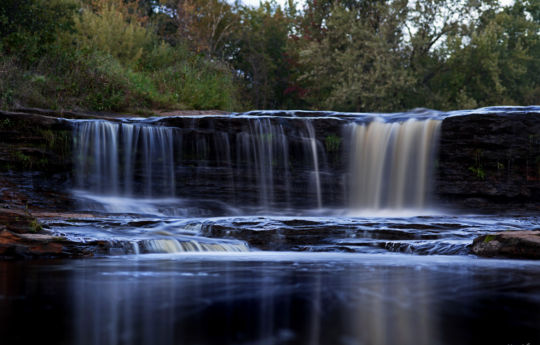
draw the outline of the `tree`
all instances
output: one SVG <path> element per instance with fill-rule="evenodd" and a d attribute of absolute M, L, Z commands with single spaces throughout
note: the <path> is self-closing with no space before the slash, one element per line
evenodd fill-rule
<path fill-rule="evenodd" d="M 75 37 L 75 41 L 80 48 L 88 50 L 98 50 L 119 59 L 123 63 L 135 67 L 141 58 L 145 49 L 150 50 L 157 41 L 150 31 L 146 29 L 143 25 L 146 19 L 137 15 L 137 10 L 136 3 L 127 4 L 120 0 L 93 0 L 89 2 L 89 6 L 84 8 L 81 16 L 75 19 L 75 25 L 77 32 Z"/>
<path fill-rule="evenodd" d="M 406 1 L 365 2 L 363 6 L 351 7 L 338 2 L 332 7 L 326 20 L 324 33 L 319 40 L 312 41 L 300 54 L 302 63 L 308 65 L 307 72 L 301 77 L 308 82 L 309 100 L 318 107 L 347 111 L 387 111 L 403 108 L 406 88 L 412 83 L 412 76 L 406 68 L 401 43 L 403 39 L 402 26 L 406 12 Z"/>
<path fill-rule="evenodd" d="M 172 45 L 186 45 L 194 51 L 198 53 L 202 53 L 209 57 L 223 58 L 223 50 L 227 40 L 235 29 L 238 24 L 238 20 L 233 6 L 224 0 L 159 0 L 158 10 L 154 12 L 152 20 L 160 36 Z"/>
<path fill-rule="evenodd" d="M 517 0 L 511 7 L 484 12 L 471 28 L 469 36 L 454 37 L 453 49 L 446 63 L 445 70 L 433 80 L 432 87 L 444 88 L 446 95 L 446 101 L 447 107 L 454 108 L 484 106 L 499 104 L 536 104 L 540 102 L 540 40 L 538 35 L 540 31 L 539 23 L 535 22 L 528 9 L 529 2 Z"/>
<path fill-rule="evenodd" d="M 242 7 L 239 11 L 241 26 L 238 27 L 229 43 L 226 57 L 237 72 L 238 77 L 242 82 L 252 105 L 256 108 L 280 108 L 289 101 L 292 96 L 290 88 L 290 77 L 291 57 L 288 53 L 289 34 L 292 24 L 292 19 L 274 2 L 263 2 L 258 8 Z"/>
<path fill-rule="evenodd" d="M 20 58 L 28 63 L 36 62 L 38 58 L 51 48 L 52 44 L 56 41 L 59 32 L 72 30 L 73 26 L 73 16 L 77 7 L 76 2 L 69 0 L 2 0 L 0 3 L 0 49 L 9 54 L 17 54 Z"/>

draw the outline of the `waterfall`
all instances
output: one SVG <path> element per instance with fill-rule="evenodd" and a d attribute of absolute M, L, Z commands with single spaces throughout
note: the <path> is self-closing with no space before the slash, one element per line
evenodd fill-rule
<path fill-rule="evenodd" d="M 385 123 L 380 117 L 367 124 L 354 124 L 350 126 L 352 131 L 351 140 L 351 206 L 355 209 L 368 209 L 372 210 L 389 209 L 399 210 L 404 209 L 421 209 L 426 207 L 431 181 L 431 173 L 435 150 L 437 145 L 441 120 L 422 120 L 410 119 L 404 122 L 395 122 Z"/>
<path fill-rule="evenodd" d="M 244 214 L 251 212 L 279 212 L 286 210 L 322 208 L 350 208 L 355 210 L 422 209 L 428 206 L 434 157 L 441 120 L 402 117 L 390 119 L 375 116 L 343 119 L 254 116 L 238 117 L 187 118 L 164 118 L 159 121 L 114 122 L 99 120 L 75 121 L 74 138 L 75 181 L 78 189 L 92 196 L 86 196 L 110 212 L 123 212 L 127 209 L 144 210 L 160 209 L 168 212 L 176 207 L 179 211 L 173 214 L 211 215 Z"/>
<path fill-rule="evenodd" d="M 289 184 L 289 176 L 288 172 L 289 160 L 288 152 L 289 146 L 287 138 L 281 125 L 273 125 L 269 119 L 261 119 L 257 121 L 250 121 L 248 131 L 236 134 L 238 153 L 237 158 L 240 165 L 246 162 L 247 175 L 252 177 L 256 181 L 259 197 L 259 204 L 267 208 L 275 202 L 275 178 L 278 177 L 285 186 L 285 190 Z M 241 185 L 244 179 L 241 172 L 237 177 Z"/>
<path fill-rule="evenodd" d="M 78 188 L 102 195 L 126 196 L 141 195 L 146 197 L 167 196 L 175 196 L 174 148 L 173 137 L 174 132 L 172 128 L 123 123 L 116 123 L 105 121 L 81 121 L 75 127 L 74 143 L 75 161 L 75 174 Z M 136 189 L 136 183 L 142 178 L 144 182 L 142 187 Z"/>
<path fill-rule="evenodd" d="M 311 153 L 313 164 L 313 169 L 315 184 L 315 188 L 317 199 L 317 204 L 318 208 L 322 208 L 322 202 L 321 183 L 319 167 L 319 162 L 317 146 L 317 142 L 315 134 L 315 130 L 311 122 L 307 121 L 306 126 L 308 134 L 308 138 L 309 146 Z"/>

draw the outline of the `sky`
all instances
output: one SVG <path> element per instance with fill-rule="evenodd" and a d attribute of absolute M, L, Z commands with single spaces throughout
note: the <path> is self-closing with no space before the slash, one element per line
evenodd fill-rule
<path fill-rule="evenodd" d="M 259 5 L 260 1 L 261 0 L 241 0 L 241 1 L 244 5 L 248 5 L 257 7 Z M 302 8 L 305 2 L 305 0 L 295 0 L 295 1 L 297 4 L 297 8 Z M 277 3 L 283 7 L 287 2 L 287 0 L 276 0 Z"/>
<path fill-rule="evenodd" d="M 241 0 L 242 3 L 246 5 L 254 6 L 258 6 L 260 2 L 260 0 Z M 305 2 L 305 0 L 295 0 L 297 4 L 297 8 L 302 8 Z M 499 0 L 500 3 L 505 6 L 510 4 L 514 1 L 512 0 Z M 278 4 L 279 4 L 283 7 L 287 1 L 288 0 L 276 0 Z"/>

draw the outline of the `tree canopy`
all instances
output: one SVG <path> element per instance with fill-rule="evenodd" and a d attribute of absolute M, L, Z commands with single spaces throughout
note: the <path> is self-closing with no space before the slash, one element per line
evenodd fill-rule
<path fill-rule="evenodd" d="M 421 107 L 440 109 L 470 108 L 495 105 L 527 105 L 540 103 L 540 4 L 534 0 L 516 0 L 507 7 L 494 0 L 308 0 L 301 9 L 291 0 L 284 7 L 271 0 L 263 0 L 257 8 L 222 0 L 5 0 L 0 3 L 0 65 L 16 67 L 0 84 L 0 106 L 7 107 L 17 104 L 126 110 L 129 104 L 145 108 L 215 108 L 239 110 L 253 108 L 291 109 L 298 108 L 350 111 L 398 111 Z M 24 96 L 19 86 L 28 81 L 28 74 L 34 88 Z M 52 88 L 60 90 L 54 104 L 46 104 Z M 69 79 L 58 74 L 68 70 Z M 97 92 L 104 84 L 106 92 Z"/>

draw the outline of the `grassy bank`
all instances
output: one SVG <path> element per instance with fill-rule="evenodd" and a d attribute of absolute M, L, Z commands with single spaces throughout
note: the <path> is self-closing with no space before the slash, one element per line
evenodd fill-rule
<path fill-rule="evenodd" d="M 216 109 L 229 110 L 234 107 L 234 85 L 226 69 L 206 61 L 196 56 L 190 56 L 183 60 L 175 60 L 174 64 L 151 70 L 134 69 L 124 65 L 112 56 L 99 52 L 91 52 L 85 53 L 78 51 L 68 53 L 57 51 L 43 56 L 37 63 L 30 65 L 21 62 L 19 57 L 5 54 L 0 56 L 0 107 L 4 109 L 21 106 L 54 109 L 94 110 L 101 111 L 144 111 L 150 109 Z"/>
<path fill-rule="evenodd" d="M 152 30 L 136 17 L 132 15 L 128 6 L 118 6 L 118 2 L 94 1 L 89 5 L 76 1 L 37 1 L 42 17 L 30 22 L 16 22 L 17 18 L 9 18 L 14 23 L 12 28 L 4 24 L 0 50 L 0 108 L 7 109 L 15 107 L 36 107 L 54 109 L 144 112 L 151 109 L 215 109 L 230 110 L 235 107 L 236 92 L 231 71 L 225 64 L 213 61 L 180 45 L 173 46 L 160 40 Z M 22 1 L 22 5 L 14 3 L 12 11 L 31 12 L 36 1 Z M 45 29 L 38 21 L 52 22 L 45 27 L 53 31 L 52 35 L 38 37 Z M 50 12 L 59 13 L 54 17 Z M 9 23 L 4 15 L 4 23 Z"/>

